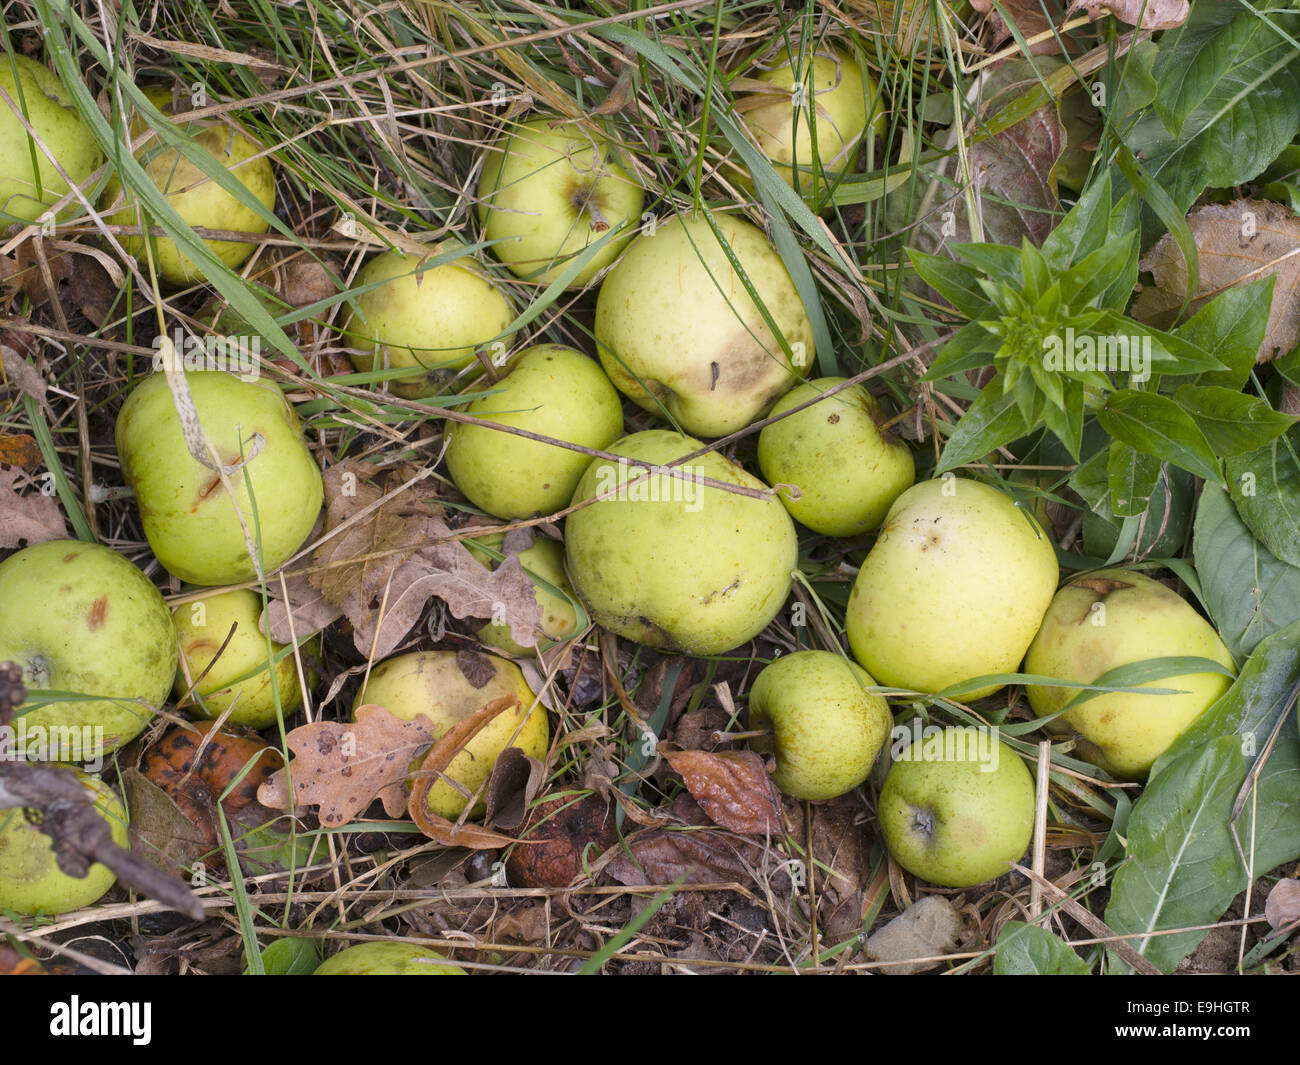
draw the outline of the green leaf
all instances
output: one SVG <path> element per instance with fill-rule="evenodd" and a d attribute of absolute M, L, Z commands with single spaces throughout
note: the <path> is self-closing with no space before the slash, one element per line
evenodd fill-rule
<path fill-rule="evenodd" d="M 1114 437 L 1123 441 L 1142 453 L 1156 456 L 1206 479 L 1210 483 L 1221 484 L 1223 480 L 1218 458 L 1193 419 L 1170 398 L 1154 393 L 1123 390 L 1111 395 L 1097 416 L 1103 427 Z"/>
<path fill-rule="evenodd" d="M 265 975 L 309 975 L 315 971 L 321 960 L 320 944 L 314 940 L 306 938 L 280 938 L 273 941 L 261 951 L 262 961 Z"/>
<path fill-rule="evenodd" d="M 1012 921 L 1005 924 L 998 935 L 994 967 L 994 975 L 1088 975 L 1088 966 L 1069 945 L 1053 933 L 1037 926 L 1018 921 Z"/>
<path fill-rule="evenodd" d="M 1091 183 L 1068 213 L 1044 240 L 1040 251 L 1053 270 L 1061 272 L 1077 261 L 1090 255 L 1104 246 L 1107 238 L 1112 207 L 1112 187 L 1109 170 L 1103 170 L 1100 177 Z"/>
<path fill-rule="evenodd" d="M 988 332 L 979 322 L 969 322 L 958 330 L 941 349 L 933 364 L 924 376 L 923 380 L 936 380 L 993 364 L 993 356 L 1000 346 L 1000 338 Z"/>
<path fill-rule="evenodd" d="M 1194 523 L 1193 554 L 1206 606 L 1223 640 L 1238 661 L 1243 659 L 1267 636 L 1300 620 L 1300 569 L 1282 562 L 1258 542 L 1234 509 L 1227 493 L 1217 485 L 1207 483 L 1202 492 Z"/>
<path fill-rule="evenodd" d="M 1003 394 L 994 381 L 990 382 L 972 404 L 955 428 L 945 445 L 937 474 L 979 459 L 993 450 L 1026 435 L 1032 428 L 1021 414 L 1014 394 Z"/>
<path fill-rule="evenodd" d="M 1162 463 L 1159 458 L 1140 453 L 1120 440 L 1113 440 L 1108 451 L 1107 474 L 1112 511 L 1116 516 L 1131 517 L 1145 513 L 1158 482 Z"/>
<path fill-rule="evenodd" d="M 1190 318 L 1172 331 L 1174 335 L 1193 344 L 1218 359 L 1227 369 L 1203 372 L 1186 382 L 1206 386 L 1218 386 L 1239 391 L 1245 386 L 1255 365 L 1256 355 L 1263 341 L 1270 313 L 1275 276 L 1271 275 L 1252 282 L 1230 287 L 1206 303 Z"/>
<path fill-rule="evenodd" d="M 1263 399 L 1215 385 L 1184 385 L 1175 393 L 1175 399 L 1194 419 L 1215 452 L 1222 457 L 1231 458 L 1259 451 L 1297 423 L 1295 417 L 1276 411 Z M 1291 466 L 1299 476 L 1300 468 L 1295 467 L 1294 456 L 1290 456 Z M 1292 522 L 1291 529 L 1299 529 L 1300 525 Z M 1293 501 L 1300 506 L 1300 495 Z"/>
<path fill-rule="evenodd" d="M 1146 933 L 1215 923 L 1241 888 L 1245 878 L 1228 825 L 1231 809 L 1246 772 L 1239 739 L 1231 736 L 1212 740 L 1180 756 L 1149 783 L 1134 806 L 1128 825 L 1128 856 L 1116 872 L 1104 920 L 1118 934 Z M 1128 939 L 1130 945 L 1160 969 L 1168 973 L 1206 937 L 1205 929 L 1176 934 Z"/>
<path fill-rule="evenodd" d="M 1108 497 L 1109 489 L 1109 451 L 1103 448 L 1094 453 L 1077 467 L 1069 477 L 1069 485 L 1088 505 L 1093 511 L 1110 510 L 1102 507 Z"/>
<path fill-rule="evenodd" d="M 1237 829 L 1243 852 L 1249 857 L 1251 870 L 1257 875 L 1282 865 L 1288 865 L 1300 858 L 1300 741 L 1289 738 L 1277 740 L 1255 784 L 1256 794 L 1247 798 Z M 1252 812 L 1256 818 L 1253 829 L 1250 821 Z M 1294 721 L 1294 708 L 1289 719 Z"/>
<path fill-rule="evenodd" d="M 1240 517 L 1266 548 L 1281 561 L 1292 566 L 1300 566 L 1300 463 L 1300 428 L 1292 428 L 1289 432 L 1254 451 L 1232 458 L 1227 465 L 1231 498 Z"/>
<path fill-rule="evenodd" d="M 1062 301 L 1074 309 L 1092 305 L 1102 297 L 1112 284 L 1116 276 L 1126 271 L 1131 260 L 1136 259 L 1137 245 L 1137 235 L 1134 231 L 1122 239 L 1109 242 L 1079 261 L 1060 277 Z"/>
<path fill-rule="evenodd" d="M 952 246 L 952 251 L 986 276 L 1017 285 L 1022 284 L 1021 255 L 1015 248 L 1003 245 L 987 243 L 963 243 Z"/>
<path fill-rule="evenodd" d="M 975 319 L 986 313 L 989 307 L 989 300 L 980 285 L 980 273 L 972 266 L 943 257 L 908 248 L 908 253 L 917 272 L 926 283 L 942 296 L 965 317 Z"/>

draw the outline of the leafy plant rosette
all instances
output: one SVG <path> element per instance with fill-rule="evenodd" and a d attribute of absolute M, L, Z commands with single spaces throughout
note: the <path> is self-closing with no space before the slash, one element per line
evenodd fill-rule
<path fill-rule="evenodd" d="M 1172 330 L 1158 330 L 1124 313 L 1138 279 L 1138 199 L 1131 190 L 1115 201 L 1108 173 L 1095 181 L 1038 248 L 1026 239 L 1019 249 L 988 243 L 958 244 L 953 259 L 908 249 L 917 273 L 966 320 L 943 347 L 924 379 L 934 381 L 993 368 L 994 372 L 949 435 L 936 472 L 943 473 L 1046 428 L 1079 463 L 1086 422 L 1096 419 L 1110 443 L 1087 458 L 1070 482 L 1084 484 L 1105 480 L 1111 512 L 1120 519 L 1144 513 L 1166 462 L 1221 486 L 1225 484 L 1222 462 L 1261 448 L 1286 431 L 1297 419 L 1274 410 L 1265 399 L 1244 393 L 1267 322 L 1274 278 L 1269 277 L 1225 290 Z"/>

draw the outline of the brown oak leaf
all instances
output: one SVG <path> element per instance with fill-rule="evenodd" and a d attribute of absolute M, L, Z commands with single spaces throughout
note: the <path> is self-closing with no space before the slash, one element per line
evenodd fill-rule
<path fill-rule="evenodd" d="M 732 751 L 713 753 L 696 750 L 670 750 L 661 745 L 659 749 L 672 768 L 682 776 L 691 794 L 714 823 L 735 832 L 760 835 L 779 834 L 782 830 L 780 809 L 773 784 L 759 755 L 751 751 Z"/>
<path fill-rule="evenodd" d="M 1190 9 L 1189 0 L 1075 0 L 1069 11 L 1083 10 L 1095 21 L 1105 11 L 1109 11 L 1121 22 L 1148 30 L 1163 30 L 1181 25 L 1186 21 Z"/>
<path fill-rule="evenodd" d="M 0 548 L 12 548 L 30 546 L 52 540 L 65 539 L 68 534 L 65 520 L 57 499 L 36 493 L 21 495 L 13 487 L 20 474 L 17 470 L 0 467 Z"/>

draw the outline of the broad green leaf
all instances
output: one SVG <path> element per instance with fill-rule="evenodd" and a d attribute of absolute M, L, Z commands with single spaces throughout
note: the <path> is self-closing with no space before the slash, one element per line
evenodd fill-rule
<path fill-rule="evenodd" d="M 1103 247 L 1106 243 L 1112 206 L 1112 188 L 1109 170 L 1105 170 L 1084 192 L 1076 203 L 1044 241 L 1041 250 L 1045 258 L 1055 271 L 1062 271 Z"/>
<path fill-rule="evenodd" d="M 260 952 L 265 975 L 311 975 L 321 962 L 320 945 L 317 941 L 306 938 L 280 938 L 274 940 Z"/>
<path fill-rule="evenodd" d="M 1222 457 L 1231 458 L 1257 452 L 1297 423 L 1295 418 L 1274 410 L 1264 399 L 1214 385 L 1184 385 L 1175 393 L 1175 399 L 1194 419 L 1215 452 Z M 1286 456 L 1291 468 L 1300 476 L 1293 456 Z M 1290 527 L 1294 531 L 1300 527 L 1293 519 Z M 1300 508 L 1300 493 L 1293 502 Z"/>
<path fill-rule="evenodd" d="M 1158 482 L 1162 463 L 1159 458 L 1138 452 L 1120 440 L 1113 440 L 1108 451 L 1107 472 L 1112 514 L 1122 517 L 1136 516 L 1146 512 L 1152 495 Z"/>
<path fill-rule="evenodd" d="M 1000 346 L 1000 338 L 990 333 L 979 322 L 968 322 L 955 333 L 944 346 L 923 379 L 936 380 L 993 364 L 993 356 Z"/>
<path fill-rule="evenodd" d="M 1271 275 L 1254 281 L 1228 288 L 1206 303 L 1189 319 L 1172 330 L 1173 334 L 1214 356 L 1225 366 L 1225 370 L 1203 372 L 1186 382 L 1204 386 L 1218 386 L 1239 391 L 1245 386 L 1255 365 L 1256 355 L 1263 342 L 1269 318 L 1275 277 Z"/>
<path fill-rule="evenodd" d="M 1279 739 L 1270 752 L 1255 784 L 1256 794 L 1247 797 L 1237 829 L 1243 851 L 1250 859 L 1250 870 L 1257 875 L 1300 859 L 1300 742 L 1293 738 Z M 1251 822 L 1253 812 L 1255 819 L 1253 830 Z M 1294 707 L 1289 718 L 1294 721 Z"/>
<path fill-rule="evenodd" d="M 1102 448 L 1094 453 L 1077 467 L 1070 476 L 1068 484 L 1088 505 L 1094 511 L 1110 510 L 1104 505 L 1108 499 L 1109 485 L 1109 476 L 1108 472 L 1109 454 L 1108 449 Z"/>
<path fill-rule="evenodd" d="M 1018 285 L 1022 283 L 1021 262 L 1020 253 L 1013 247 L 988 243 L 960 243 L 952 246 L 952 251 L 967 263 L 989 277 Z"/>
<path fill-rule="evenodd" d="M 1300 620 L 1300 568 L 1283 563 L 1257 541 L 1233 507 L 1227 493 L 1218 486 L 1207 482 L 1200 498 L 1194 524 L 1193 555 L 1207 609 L 1225 643 L 1238 661 L 1246 658 L 1263 638 Z"/>
<path fill-rule="evenodd" d="M 1018 921 L 1010 921 L 1001 929 L 996 946 L 994 975 L 1088 975 L 1088 966 L 1067 943 L 1054 934 L 1037 926 Z"/>
<path fill-rule="evenodd" d="M 1274 556 L 1292 566 L 1300 566 L 1300 432 L 1300 428 L 1293 429 L 1254 451 L 1234 457 L 1227 464 L 1230 495 L 1239 515 L 1251 531 Z"/>
<path fill-rule="evenodd" d="M 1033 428 L 1022 416 L 1013 394 L 1003 394 L 990 382 L 972 404 L 953 431 L 945 445 L 937 473 L 941 473 L 981 458 L 989 452 L 1024 436 Z"/>
<path fill-rule="evenodd" d="M 985 314 L 989 306 L 989 300 L 979 283 L 981 274 L 975 267 L 943 257 L 909 248 L 908 253 L 917 272 L 923 280 L 942 296 L 965 317 L 973 319 Z"/>
<path fill-rule="evenodd" d="M 1102 426 L 1114 437 L 1123 441 L 1142 453 L 1156 456 L 1205 479 L 1210 483 L 1221 484 L 1223 479 L 1218 459 L 1194 420 L 1170 398 L 1154 393 L 1123 390 L 1112 394 L 1097 415 Z"/>

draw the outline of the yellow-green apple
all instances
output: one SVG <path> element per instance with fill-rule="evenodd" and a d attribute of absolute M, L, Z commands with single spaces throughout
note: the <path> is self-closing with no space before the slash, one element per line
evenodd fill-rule
<path fill-rule="evenodd" d="M 1211 659 L 1235 675 L 1233 658 L 1213 627 L 1181 596 L 1156 580 L 1134 571 L 1106 568 L 1070 582 L 1057 593 L 1025 658 L 1026 672 L 1088 685 L 1116 667 L 1155 658 L 1193 656 Z M 1230 688 L 1231 676 L 1215 672 L 1195 672 L 1152 681 L 1137 687 L 1175 689 L 1179 694 L 1102 693 L 1087 698 L 1054 722 L 1057 730 L 1074 731 L 1080 738 L 1079 755 L 1117 776 L 1132 780 L 1144 780 L 1152 764 L 1193 721 Z M 1031 684 L 1026 690 L 1033 710 L 1040 717 L 1057 713 L 1082 694 L 1078 689 Z"/>
<path fill-rule="evenodd" d="M 465 412 L 491 422 L 602 450 L 621 435 L 623 419 L 620 397 L 598 364 L 586 355 L 560 344 L 531 347 L 517 355 L 505 377 L 495 384 L 479 383 L 486 393 L 468 404 Z M 453 481 L 470 502 L 496 517 L 510 519 L 557 511 L 567 505 L 591 456 L 471 423 L 450 423 L 447 428 L 446 468 Z"/>
<path fill-rule="evenodd" d="M 102 152 L 75 109 L 74 102 L 56 75 L 31 58 L 12 53 L 0 57 L 0 87 L 12 103 L 0 99 L 0 223 L 7 225 L 15 220 L 26 224 L 37 220 L 70 189 L 67 182 L 40 148 L 36 147 L 18 115 L 21 111 L 38 139 L 48 148 L 70 179 L 80 186 L 102 162 Z"/>
<path fill-rule="evenodd" d="M 478 630 L 479 637 L 484 643 L 515 657 L 533 656 L 550 641 L 561 641 L 573 636 L 577 625 L 576 596 L 564 568 L 564 551 L 562 545 L 554 540 L 538 539 L 529 547 L 519 552 L 517 557 L 525 572 L 534 581 L 534 596 L 542 611 L 540 646 L 524 647 L 512 639 L 508 619 L 490 621 Z M 499 551 L 505 534 L 493 534 L 465 544 L 480 562 L 495 569 L 493 557 L 481 548 L 481 544 Z M 550 590 L 547 584 L 561 590 L 562 595 Z"/>
<path fill-rule="evenodd" d="M 858 575 L 847 606 L 846 632 L 855 657 L 880 684 L 929 693 L 981 676 L 1016 671 L 1052 599 L 1059 575 L 1053 544 L 1034 517 L 1000 490 L 976 481 L 947 475 L 912 486 L 895 500 Z M 1003 686 L 992 683 L 962 696 L 969 701 L 992 693 Z"/>
<path fill-rule="evenodd" d="M 507 330 L 516 314 L 505 294 L 476 262 L 464 255 L 437 265 L 429 265 L 430 260 L 455 248 L 446 242 L 422 258 L 392 250 L 380 254 L 365 265 L 357 278 L 356 289 L 367 289 L 352 299 L 343 332 L 355 350 L 349 356 L 356 370 L 408 369 L 421 371 L 392 379 L 388 385 L 394 394 L 407 398 L 417 398 L 437 393 L 452 372 L 471 363 L 480 347 L 500 366 L 514 338 Z"/>
<path fill-rule="evenodd" d="M 603 500 L 572 513 L 566 520 L 566 559 L 573 584 L 595 622 L 614 633 L 645 644 L 703 656 L 727 651 L 761 633 L 786 600 L 798 557 L 797 535 L 788 513 L 772 495 L 748 496 L 704 484 L 703 477 L 762 492 L 768 486 L 713 450 L 679 466 L 684 476 L 649 472 L 637 462 L 666 466 L 703 446 L 697 440 L 665 430 L 650 430 L 627 436 L 609 448 L 620 459 L 594 459 L 574 492 L 574 502 L 599 496 Z"/>
<path fill-rule="evenodd" d="M 250 204 L 259 202 L 267 212 L 273 211 L 276 203 L 275 176 L 264 146 L 225 122 L 208 125 L 189 122 L 181 129 L 195 148 L 210 157 L 209 168 L 222 167 L 246 189 L 244 199 L 226 190 L 176 147 L 168 147 L 155 136 L 138 149 L 136 157 L 151 181 L 185 222 L 194 228 L 253 234 L 264 234 L 270 226 L 266 217 Z M 109 224 L 126 226 L 155 224 L 133 190 L 115 174 L 106 185 L 101 202 Z M 204 280 L 203 271 L 169 238 L 155 238 L 155 259 L 160 277 L 176 287 Z M 204 243 L 219 260 L 233 270 L 244 264 L 256 246 L 247 241 L 204 238 Z M 123 249 L 143 260 L 146 248 L 145 236 L 122 236 Z M 147 94 L 156 107 L 165 112 L 170 110 L 170 92 L 156 88 Z M 142 116 L 134 116 L 130 130 L 137 137 L 146 130 Z"/>
<path fill-rule="evenodd" d="M 758 752 L 775 754 L 774 782 L 783 793 L 797 799 L 827 800 L 857 788 L 867 777 L 892 727 L 892 717 L 885 699 L 869 690 L 875 683 L 865 671 L 840 655 L 820 650 L 808 650 L 781 656 L 762 669 L 752 686 L 749 699 L 751 727 L 758 729 L 769 723 L 773 733 L 768 741 L 757 740 L 752 744 Z"/>
<path fill-rule="evenodd" d="M 517 747 L 530 758 L 545 759 L 550 741 L 546 710 L 534 696 L 518 666 L 508 660 L 489 655 L 462 654 L 452 651 L 414 652 L 386 660 L 374 668 L 354 703 L 354 711 L 363 704 L 380 704 L 395 716 L 409 721 L 421 713 L 432 721 L 437 738 L 490 702 L 505 697 L 514 697 L 519 704 L 512 710 L 503 711 L 473 737 L 449 765 L 444 775 L 459 784 L 469 794 L 475 794 L 485 783 L 498 756 L 508 747 Z M 466 794 L 443 778 L 429 790 L 428 805 L 433 814 L 456 820 L 467 805 Z M 484 808 L 480 797 L 469 816 L 480 816 Z"/>
<path fill-rule="evenodd" d="M 639 224 L 644 191 L 620 164 L 617 153 L 603 135 L 586 125 L 570 124 L 554 116 L 541 116 L 522 123 L 486 153 L 478 188 L 478 217 L 496 255 L 517 275 L 544 286 L 552 283 L 577 256 L 607 233 L 613 233 L 570 282 L 569 288 L 581 287 L 616 258 Z"/>
<path fill-rule="evenodd" d="M 54 916 L 89 906 L 99 900 L 115 883 L 115 874 L 100 862 L 92 864 L 84 877 L 78 878 L 63 872 L 58 865 L 51 837 L 27 820 L 21 808 L 0 809 L 0 909 L 26 915 L 42 914 Z M 70 766 L 60 766 L 74 771 L 83 785 L 94 795 L 95 809 L 108 824 L 111 838 L 121 848 L 128 847 L 128 820 L 123 804 L 112 790 L 96 776 L 87 774 Z"/>
<path fill-rule="evenodd" d="M 126 482 L 134 488 L 146 537 L 161 565 L 181 580 L 204 586 L 238 583 L 258 576 L 239 518 L 241 514 L 255 546 L 260 546 L 263 570 L 267 574 L 291 557 L 307 538 L 318 516 L 323 500 L 323 479 L 303 437 L 296 413 L 271 381 L 243 381 L 215 370 L 185 373 L 201 427 L 224 465 L 238 504 L 224 488 L 216 471 L 201 464 L 189 452 L 165 374 L 157 371 L 137 386 L 122 406 L 116 422 L 116 446 Z"/>
<path fill-rule="evenodd" d="M 818 203 L 841 176 L 858 170 L 858 154 L 866 136 L 881 132 L 885 119 L 873 79 L 850 49 L 821 44 L 801 55 L 799 48 L 782 47 L 757 76 L 739 83 L 736 110 L 759 148 L 771 161 L 778 176 L 812 203 Z M 754 182 L 746 170 L 737 176 L 742 186 L 752 192 Z"/>
<path fill-rule="evenodd" d="M 881 834 L 891 855 L 906 870 L 935 885 L 967 888 L 1008 873 L 1010 863 L 1020 859 L 1032 840 L 1036 793 L 1031 775 L 1015 752 L 996 737 L 996 730 L 972 726 L 930 727 L 899 751 L 886 777 L 877 807 Z"/>
<path fill-rule="evenodd" d="M 676 217 L 637 237 L 601 284 L 594 327 L 601 361 L 614 384 L 641 407 L 671 420 L 685 432 L 705 437 L 718 437 L 747 426 L 800 380 L 811 364 L 815 346 L 807 313 L 786 267 L 760 230 L 739 218 L 718 214 L 711 219 L 789 347 L 789 355 L 774 335 L 705 216 Z"/>
<path fill-rule="evenodd" d="M 895 499 L 913 483 L 915 474 L 912 452 L 903 442 L 879 426 L 884 419 L 879 405 L 860 384 L 843 390 L 760 430 L 757 458 L 764 477 L 770 484 L 794 484 L 803 494 L 795 501 L 782 492 L 781 499 L 793 517 L 816 532 L 839 537 L 857 536 L 878 528 Z M 776 402 L 770 413 L 773 417 L 798 406 L 843 383 L 844 378 L 823 378 L 800 384 Z"/>
<path fill-rule="evenodd" d="M 357 944 L 331 956 L 315 969 L 314 975 L 468 975 L 463 968 L 450 962 L 440 954 L 428 948 L 411 943 L 375 941 Z"/>
<path fill-rule="evenodd" d="M 197 698 L 189 700 L 195 710 L 214 720 L 231 708 L 228 723 L 262 729 L 276 723 L 276 691 L 283 717 L 288 718 L 302 704 L 303 694 L 291 647 L 271 641 L 269 655 L 267 637 L 257 628 L 262 611 L 262 598 L 250 589 L 233 589 L 177 606 L 174 613 L 181 655 L 181 665 L 172 691 L 177 699 L 192 691 Z"/>
<path fill-rule="evenodd" d="M 176 635 L 170 612 L 157 588 L 125 557 L 102 545 L 63 540 L 42 543 L 15 553 L 0 564 L 0 662 L 13 661 L 22 668 L 24 685 L 29 689 L 26 713 L 21 707 L 13 723 L 18 750 L 36 749 L 35 757 L 50 760 L 75 760 L 77 754 L 55 750 L 43 755 L 38 749 L 59 735 L 56 748 L 80 742 L 81 760 L 88 762 L 117 749 L 141 733 L 162 706 L 171 687 L 177 664 Z M 46 702 L 41 692 L 70 693 L 68 700 Z"/>

